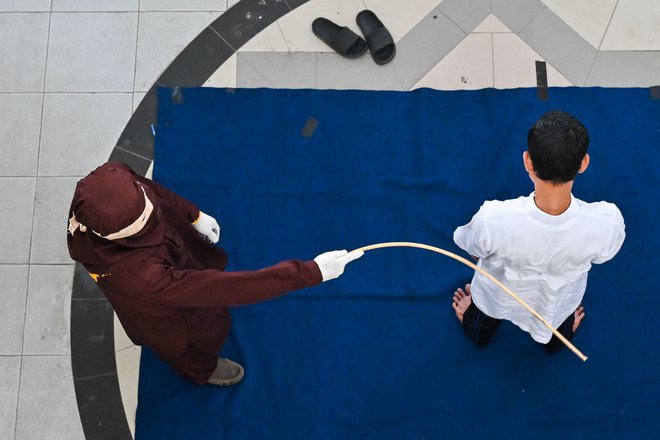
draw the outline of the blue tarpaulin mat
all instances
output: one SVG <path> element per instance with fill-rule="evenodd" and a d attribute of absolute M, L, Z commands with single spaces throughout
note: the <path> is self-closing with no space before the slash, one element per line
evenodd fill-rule
<path fill-rule="evenodd" d="M 660 172 L 660 101 L 652 100 L 648 89 L 550 88 L 548 101 L 538 101 L 535 89 L 442 92 L 425 89 L 409 92 L 306 90 L 276 90 L 182 89 L 173 100 L 171 89 L 160 89 L 154 178 L 218 219 L 222 227 L 221 245 L 230 256 L 229 270 L 254 270 L 290 258 L 311 259 L 321 252 L 389 241 L 415 241 L 462 253 L 452 242 L 453 229 L 469 221 L 484 200 L 513 198 L 534 190 L 521 162 L 528 128 L 547 110 L 560 108 L 577 116 L 591 132 L 591 166 L 575 180 L 574 196 L 586 201 L 606 200 L 617 204 L 626 220 L 627 240 L 615 259 L 592 270 L 584 303 L 588 315 L 573 341 L 590 358 L 585 364 L 566 348 L 552 356 L 511 323 L 504 323 L 488 347 L 478 349 L 464 336 L 450 306 L 453 290 L 471 278 L 471 269 L 443 256 L 419 249 L 394 248 L 371 251 L 349 266 L 341 278 L 261 304 L 232 309 L 233 329 L 221 355 L 237 360 L 247 368 L 243 382 L 230 388 L 200 387 L 182 378 L 145 348 L 142 352 L 136 439 L 456 439 L 460 438 L 545 439 L 651 439 L 660 431 L 660 340 L 658 333 L 660 298 L 656 290 Z"/>

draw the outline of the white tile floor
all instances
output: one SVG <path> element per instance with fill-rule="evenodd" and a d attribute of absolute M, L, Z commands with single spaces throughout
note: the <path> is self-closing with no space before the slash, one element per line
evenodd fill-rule
<path fill-rule="evenodd" d="M 0 156 L 0 191 L 4 208 L 0 212 L 0 280 L 3 294 L 0 303 L 0 439 L 83 439 L 74 393 L 70 359 L 69 310 L 73 271 L 62 233 L 74 182 L 106 159 L 131 114 L 160 73 L 195 36 L 237 0 L 221 0 L 0 0 Z M 656 0 L 426 0 L 414 1 L 313 0 L 273 23 L 224 63 L 205 85 L 213 87 L 246 86 L 410 89 L 417 86 L 448 89 L 532 87 L 536 84 L 534 61 L 546 59 L 550 86 L 594 84 L 639 86 L 660 85 L 660 3 Z M 376 11 L 397 40 L 399 52 L 391 66 L 378 67 L 367 57 L 349 62 L 337 56 L 310 33 L 310 22 L 320 14 L 357 30 L 355 14 L 366 7 Z M 123 400 L 130 422 L 134 422 L 139 351 L 115 326 L 116 357 Z M 658 65 L 657 69 L 630 81 L 629 71 Z M 547 31 L 563 29 L 558 35 Z"/>

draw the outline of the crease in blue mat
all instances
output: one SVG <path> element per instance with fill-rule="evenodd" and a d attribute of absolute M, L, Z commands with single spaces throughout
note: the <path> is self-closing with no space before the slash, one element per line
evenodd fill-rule
<path fill-rule="evenodd" d="M 533 189 L 521 163 L 528 129 L 544 112 L 558 107 L 577 116 L 591 132 L 591 166 L 575 183 L 573 195 L 587 201 L 606 200 L 618 204 L 626 221 L 627 239 L 615 260 L 592 269 L 584 303 L 588 315 L 573 341 L 590 359 L 584 364 L 567 349 L 550 356 L 525 333 L 505 322 L 487 348 L 477 349 L 465 338 L 450 306 L 452 291 L 471 277 L 471 270 L 452 260 L 427 251 L 401 248 L 370 251 L 351 265 L 339 279 L 262 304 L 233 309 L 234 327 L 222 354 L 243 363 L 247 371 L 243 382 L 231 388 L 199 387 L 178 376 L 147 349 L 142 349 L 136 439 L 453 439 L 457 438 L 548 439 L 651 439 L 660 431 L 660 400 L 658 316 L 660 300 L 655 288 L 658 241 L 660 102 L 651 100 L 648 89 L 550 88 L 550 101 L 538 101 L 535 89 L 442 92 L 425 89 L 409 92 L 377 92 L 363 91 L 182 89 L 183 99 L 173 103 L 170 89 L 160 89 L 154 178 L 189 199 L 218 219 L 222 227 L 221 245 L 230 254 L 229 270 L 257 269 L 290 258 L 310 259 L 329 249 L 349 249 L 385 241 L 416 241 L 460 253 L 451 239 L 454 228 L 467 222 L 484 200 L 510 198 L 529 194 Z M 318 123 L 310 130 L 310 117 Z"/>

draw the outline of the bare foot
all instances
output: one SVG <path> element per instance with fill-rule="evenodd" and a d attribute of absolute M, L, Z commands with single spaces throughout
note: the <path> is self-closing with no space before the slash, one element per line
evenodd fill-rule
<path fill-rule="evenodd" d="M 453 298 L 452 306 L 455 311 L 456 315 L 458 319 L 462 324 L 463 320 L 463 316 L 465 312 L 471 303 L 470 290 L 471 288 L 470 284 L 465 284 L 465 291 L 459 287 L 455 292 Z"/>
<path fill-rule="evenodd" d="M 574 322 L 572 328 L 573 333 L 575 333 L 585 316 L 584 308 L 581 304 L 576 310 L 574 313 Z"/>

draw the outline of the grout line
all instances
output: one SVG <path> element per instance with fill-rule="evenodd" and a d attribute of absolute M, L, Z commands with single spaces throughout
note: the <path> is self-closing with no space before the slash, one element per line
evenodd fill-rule
<path fill-rule="evenodd" d="M 390 68 L 394 75 L 399 85 L 399 90 L 404 91 L 410 91 L 419 80 L 411 85 L 409 88 L 406 88 L 396 68 L 392 65 L 390 65 Z"/>
<path fill-rule="evenodd" d="M 59 15 L 62 14 L 111 14 L 145 12 L 154 12 L 163 13 L 171 12 L 175 13 L 188 12 L 220 12 L 224 13 L 228 9 L 210 9 L 188 10 L 182 9 L 184 10 L 146 10 L 142 11 L 138 10 L 73 10 L 70 11 L 64 10 L 53 11 L 49 10 L 40 10 L 8 11 L 0 11 L 0 14 L 42 14 L 51 13 Z"/>
<path fill-rule="evenodd" d="M 220 35 L 213 27 L 213 23 L 212 23 L 207 27 L 209 28 L 222 40 L 235 52 L 239 51 L 237 50 L 239 49 L 235 48 Z"/>
<path fill-rule="evenodd" d="M 148 13 L 156 12 L 159 13 L 166 13 L 170 12 L 175 13 L 204 12 L 208 12 L 213 13 L 220 12 L 225 13 L 228 9 L 226 8 L 224 9 L 207 9 L 187 10 L 183 9 L 179 10 L 141 10 L 136 12 Z M 135 12 L 137 11 L 123 11 L 126 12 Z M 121 10 L 117 12 L 122 12 Z"/>
<path fill-rule="evenodd" d="M 620 0 L 617 0 L 617 3 L 616 3 L 609 20 L 605 30 L 601 38 L 600 42 L 598 46 L 597 51 L 601 50 L 602 43 L 606 36 L 608 31 L 614 15 L 618 6 Z"/>
<path fill-rule="evenodd" d="M 141 0 L 138 0 L 137 24 L 136 29 L 135 53 L 134 62 L 134 72 L 133 83 L 132 90 L 133 88 L 132 96 L 131 109 L 132 107 L 131 116 L 135 111 L 135 102 L 136 84 L 138 64 L 139 37 L 140 18 L 141 12 L 140 13 L 141 4 Z"/>
<path fill-rule="evenodd" d="M 614 15 L 619 4 L 619 0 L 617 0 L 617 3 L 616 3 L 609 20 L 605 30 L 601 38 L 598 48 L 596 48 L 595 54 L 583 83 L 581 86 L 585 86 L 591 74 L 597 58 L 599 53 L 600 53 L 602 44 L 608 31 Z"/>
<path fill-rule="evenodd" d="M 319 53 L 317 52 L 314 53 L 315 57 L 315 62 L 316 66 L 315 73 L 315 89 L 318 89 L 318 85 L 319 69 Z"/>
<path fill-rule="evenodd" d="M 491 58 L 492 64 L 491 62 L 492 74 L 492 86 L 495 90 L 495 66 L 494 45 L 494 33 L 491 33 Z"/>
<path fill-rule="evenodd" d="M 97 95 L 106 94 L 130 94 L 133 92 L 130 90 L 125 90 L 121 91 L 51 91 L 45 92 L 50 95 L 65 94 L 99 94 Z M 36 91 L 31 92 L 27 91 L 0 91 L 0 95 L 11 95 L 15 94 L 19 95 L 22 94 L 40 94 L 44 92 Z M 142 93 L 146 93 L 145 91 L 141 91 L 137 90 L 137 92 Z"/>
<path fill-rule="evenodd" d="M 132 348 L 138 347 L 138 346 L 134 344 L 132 345 L 131 345 L 115 351 L 115 355 L 119 353 L 129 349 Z"/>
<path fill-rule="evenodd" d="M 153 161 L 153 158 L 150 158 L 143 156 L 131 151 L 125 149 L 120 146 L 116 145 L 118 146 L 113 147 L 122 151 L 130 154 L 139 158 L 149 161 Z"/>
<path fill-rule="evenodd" d="M 464 31 L 458 24 L 453 21 L 451 17 L 450 17 L 446 14 L 440 9 L 441 4 L 440 4 L 434 8 L 439 14 L 441 14 L 447 19 L 463 34 L 464 34 L 463 39 L 462 38 L 461 43 L 466 36 L 470 35 Z M 430 13 L 425 17 L 423 18 L 427 18 Z M 460 42 L 456 45 L 460 44 Z M 431 12 L 432 13 L 433 9 Z"/>
<path fill-rule="evenodd" d="M 34 193 L 33 208 L 30 239 L 29 245 L 27 278 L 25 299 L 24 304 L 24 311 L 23 328 L 21 344 L 21 359 L 19 363 L 19 377 L 17 389 L 17 398 L 15 414 L 14 436 L 16 436 L 18 425 L 18 415 L 21 386 L 22 364 L 24 352 L 28 307 L 28 302 L 30 282 L 32 253 L 32 247 L 34 232 L 34 227 L 36 214 L 39 167 L 39 163 L 44 115 L 44 108 L 46 88 L 47 71 L 50 40 L 50 35 L 52 19 L 52 0 L 51 0 L 48 25 L 47 34 L 47 40 L 43 80 L 42 90 L 41 117 L 40 115 L 39 136 L 36 163 L 36 176 L 34 180 Z"/>
<path fill-rule="evenodd" d="M 49 178 L 53 177 L 62 178 L 81 178 L 85 176 L 81 175 L 49 175 L 39 176 L 35 174 L 36 175 L 24 176 L 26 175 L 10 176 L 0 176 L 0 179 L 10 178 L 14 179 L 19 178 L 38 178 L 36 177 L 45 178 Z"/>
<path fill-rule="evenodd" d="M 19 365 L 18 372 L 19 374 L 17 388 L 17 392 L 15 402 L 15 407 L 14 432 L 14 438 L 16 438 L 18 426 L 18 419 L 19 413 L 18 415 L 20 397 L 21 381 L 22 371 L 23 355 L 19 355 Z"/>
<path fill-rule="evenodd" d="M 58 354 L 49 353 L 47 354 L 25 354 L 19 355 L 24 358 L 27 357 L 71 357 L 71 355 L 66 353 L 62 353 Z"/>
<path fill-rule="evenodd" d="M 289 53 L 292 53 L 290 46 L 289 46 L 286 38 L 280 25 L 279 20 L 277 20 L 276 23 L 278 27 L 284 41 L 286 46 Z"/>
<path fill-rule="evenodd" d="M 533 22 L 543 13 L 550 10 L 544 4 L 543 7 L 534 17 L 530 19 L 528 23 L 527 23 L 517 32 L 514 33 L 519 36 L 520 33 Z M 552 14 L 556 16 L 557 15 L 553 13 L 555 12 L 550 11 Z M 557 18 L 559 18 L 563 23 L 563 20 L 557 16 Z M 569 26 L 569 29 L 570 27 L 573 31 L 573 28 Z"/>
<path fill-rule="evenodd" d="M 76 382 L 104 377 L 114 375 L 118 376 L 117 372 L 115 371 L 116 372 L 111 372 L 97 375 L 81 378 L 74 378 L 74 382 Z"/>
<path fill-rule="evenodd" d="M 250 66 L 256 72 L 272 86 L 272 88 L 277 89 L 278 87 L 274 85 L 270 79 L 263 73 L 253 65 L 243 56 L 239 53 L 237 53 L 237 71 L 238 69 L 238 63 L 239 57 L 243 59 L 243 63 L 244 62 Z M 237 78 L 237 86 L 238 84 L 238 76 Z M 264 52 L 260 52 L 258 53 L 262 53 Z M 258 52 L 253 52 L 256 53 Z"/>
<path fill-rule="evenodd" d="M 23 265 L 38 266 L 62 266 L 66 267 L 75 265 L 72 263 L 45 263 L 33 262 L 31 263 L 0 263 L 0 266 L 5 265 L 18 265 L 25 266 Z"/>
<path fill-rule="evenodd" d="M 589 79 L 590 76 L 596 60 L 600 51 L 596 50 L 595 52 L 588 71 L 584 79 L 584 80 L 580 86 L 584 87 Z"/>

